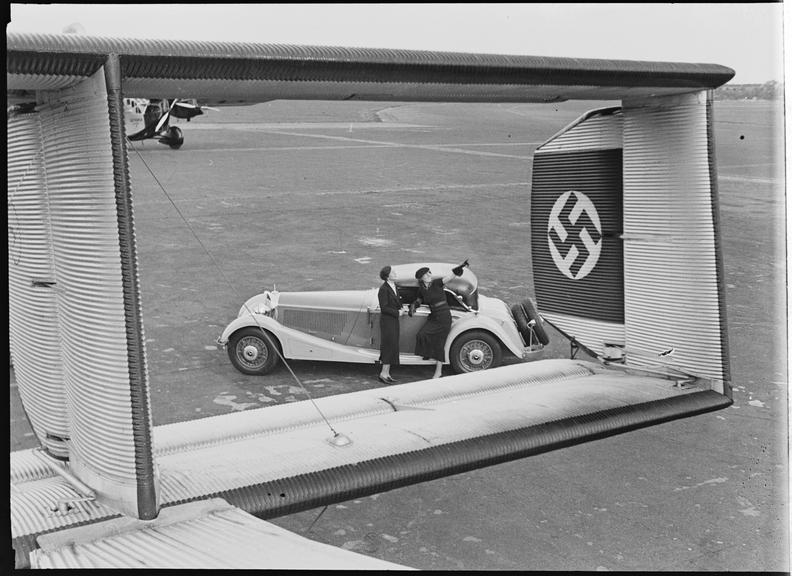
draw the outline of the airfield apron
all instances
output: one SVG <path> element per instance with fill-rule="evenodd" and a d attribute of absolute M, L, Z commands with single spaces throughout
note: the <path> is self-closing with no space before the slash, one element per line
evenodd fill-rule
<path fill-rule="evenodd" d="M 427 289 L 421 281 L 419 285 L 418 298 L 421 302 L 430 306 L 431 312 L 426 323 L 419 331 L 416 336 L 416 343 L 415 354 L 424 358 L 430 358 L 442 362 L 446 359 L 444 350 L 446 339 L 450 331 L 452 319 L 450 309 L 446 300 L 442 279 L 437 277 Z"/>

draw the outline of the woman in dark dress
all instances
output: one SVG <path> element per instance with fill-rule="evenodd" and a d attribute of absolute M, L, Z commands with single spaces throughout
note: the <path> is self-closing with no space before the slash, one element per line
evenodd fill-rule
<path fill-rule="evenodd" d="M 380 309 L 380 362 L 382 367 L 378 378 L 380 382 L 387 384 L 397 382 L 390 375 L 390 366 L 399 366 L 399 317 L 403 314 L 401 301 L 394 282 L 396 274 L 389 265 L 380 270 L 380 278 L 384 281 L 378 292 L 378 298 Z"/>
<path fill-rule="evenodd" d="M 450 310 L 444 290 L 444 285 L 454 277 L 462 274 L 463 267 L 467 265 L 467 261 L 461 265 L 456 267 L 452 270 L 453 274 L 445 277 L 432 280 L 432 275 L 429 268 L 423 267 L 416 271 L 415 276 L 419 281 L 418 297 L 410 307 L 410 316 L 414 312 L 415 308 L 422 304 L 426 304 L 430 307 L 431 312 L 426 322 L 416 335 L 416 343 L 415 354 L 421 356 L 425 359 L 434 359 L 436 363 L 433 378 L 439 378 L 442 372 L 442 368 L 445 358 L 445 342 L 450 331 L 452 319 Z"/>

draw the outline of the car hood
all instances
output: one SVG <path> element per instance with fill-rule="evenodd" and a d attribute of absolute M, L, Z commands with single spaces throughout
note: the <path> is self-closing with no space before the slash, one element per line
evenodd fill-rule
<path fill-rule="evenodd" d="M 370 305 L 374 307 L 377 305 L 377 288 L 372 288 L 367 290 L 310 291 L 300 292 L 273 292 L 259 294 L 247 300 L 245 305 L 252 310 L 257 310 L 262 304 L 275 301 L 278 308 L 293 307 L 332 309 L 359 310 Z M 244 312 L 245 307 L 241 308 Z"/>

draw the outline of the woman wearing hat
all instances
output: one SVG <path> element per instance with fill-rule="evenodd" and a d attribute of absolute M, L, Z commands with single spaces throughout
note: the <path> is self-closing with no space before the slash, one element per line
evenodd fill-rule
<path fill-rule="evenodd" d="M 431 270 L 427 267 L 419 268 L 414 275 L 419 281 L 418 297 L 410 306 L 410 316 L 414 312 L 415 308 L 422 304 L 429 305 L 431 312 L 426 322 L 416 335 L 416 343 L 415 354 L 421 356 L 425 359 L 434 359 L 436 363 L 433 378 L 441 377 L 443 363 L 445 359 L 445 342 L 450 331 L 452 319 L 450 310 L 444 290 L 444 285 L 455 276 L 460 276 L 463 271 L 463 267 L 468 265 L 467 261 L 451 270 L 454 274 L 433 280 Z"/>
<path fill-rule="evenodd" d="M 396 275 L 391 266 L 384 266 L 379 273 L 383 282 L 378 291 L 378 298 L 380 309 L 380 356 L 379 360 L 382 366 L 378 379 L 386 385 L 397 381 L 390 376 L 390 366 L 399 366 L 399 318 L 402 314 L 402 305 L 394 282 Z"/>

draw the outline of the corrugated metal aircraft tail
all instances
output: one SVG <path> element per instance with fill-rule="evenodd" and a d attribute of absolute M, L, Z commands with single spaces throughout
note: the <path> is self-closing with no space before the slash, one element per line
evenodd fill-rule
<path fill-rule="evenodd" d="M 531 241 L 536 295 L 540 311 L 551 323 L 600 356 L 621 358 L 630 366 L 676 371 L 712 381 L 715 390 L 729 395 L 729 370 L 712 128 L 712 106 L 708 91 L 683 95 L 624 101 L 621 108 L 606 108 L 588 113 L 535 150 L 531 206 Z"/>

